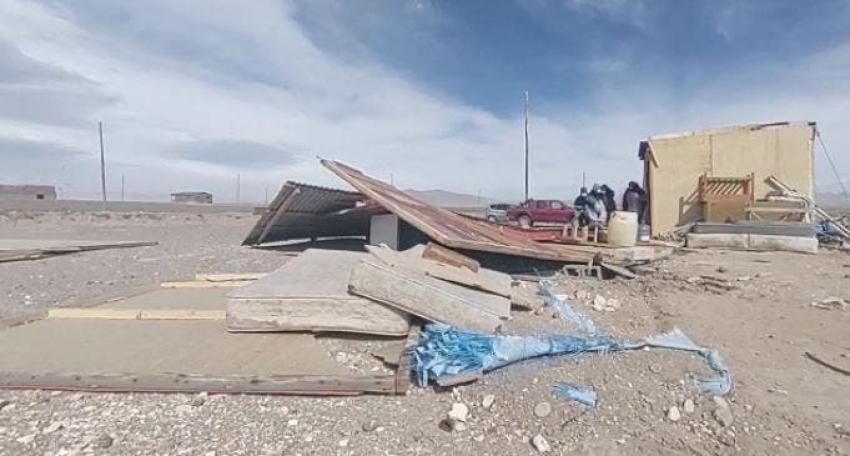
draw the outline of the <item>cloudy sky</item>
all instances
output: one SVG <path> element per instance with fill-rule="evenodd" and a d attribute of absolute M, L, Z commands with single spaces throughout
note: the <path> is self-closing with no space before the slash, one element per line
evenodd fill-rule
<path fill-rule="evenodd" d="M 160 200 L 175 190 L 208 190 L 220 201 L 235 200 L 237 174 L 241 175 L 243 200 L 261 201 L 288 179 L 337 186 L 341 184 L 317 163 L 316 155 L 340 160 L 409 189 L 441 189 L 517 200 L 522 194 L 522 91 L 531 91 L 531 193 L 543 197 L 572 198 L 585 170 L 590 179 L 618 184 L 640 177 L 641 163 L 636 159 L 637 143 L 648 135 L 740 123 L 787 120 L 816 120 L 843 178 L 850 176 L 850 4 L 845 0 L 678 1 L 674 0 L 423 0 L 293 1 L 143 0 L 128 2 L 105 0 L 42 1 L 0 0 L 0 182 L 57 184 L 62 197 L 97 198 L 99 190 L 97 121 L 104 122 L 109 196 L 117 198 L 123 173 L 129 198 Z M 838 184 L 821 152 L 817 151 L 818 188 L 833 191 Z"/>

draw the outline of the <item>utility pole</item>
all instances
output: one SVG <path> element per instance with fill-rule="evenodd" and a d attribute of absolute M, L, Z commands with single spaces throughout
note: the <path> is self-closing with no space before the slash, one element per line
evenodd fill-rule
<path fill-rule="evenodd" d="M 104 148 L 103 133 L 102 122 L 98 122 L 99 137 L 100 143 L 100 156 L 101 172 L 102 194 L 102 200 L 105 204 L 107 201 L 106 185 L 105 176 L 105 159 Z"/>
<path fill-rule="evenodd" d="M 121 201 L 124 202 L 125 200 L 125 176 L 123 172 L 121 175 Z"/>
<path fill-rule="evenodd" d="M 582 173 L 582 187 L 586 187 L 586 174 L 583 170 Z"/>
<path fill-rule="evenodd" d="M 528 123 L 529 97 L 529 93 L 526 89 L 524 93 L 524 145 L 525 167 L 524 192 L 524 201 L 529 200 L 529 146 Z"/>
<path fill-rule="evenodd" d="M 268 205 L 268 187 L 266 184 L 265 189 L 265 205 Z"/>
<path fill-rule="evenodd" d="M 241 183 L 241 175 L 237 173 L 237 178 L 236 197 L 236 203 L 240 203 Z"/>

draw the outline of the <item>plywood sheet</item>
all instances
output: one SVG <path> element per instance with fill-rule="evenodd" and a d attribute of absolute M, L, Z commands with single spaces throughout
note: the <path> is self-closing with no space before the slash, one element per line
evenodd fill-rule
<path fill-rule="evenodd" d="M 350 290 L 354 293 L 421 317 L 427 320 L 446 324 L 469 330 L 492 333 L 500 326 L 501 321 L 498 314 L 486 300 L 482 298 L 488 295 L 468 288 L 439 280 L 423 274 L 416 274 L 406 269 L 396 268 L 374 261 L 363 261 L 354 268 L 350 282 Z M 496 296 L 489 296 L 505 300 L 510 307 L 510 300 Z"/>
<path fill-rule="evenodd" d="M 346 332 L 387 335 L 407 335 L 409 327 L 408 316 L 402 312 L 348 292 L 349 278 L 354 265 L 369 255 L 361 252 L 309 249 L 280 268 L 252 284 L 233 291 L 228 295 L 227 319 L 229 331 L 291 331 Z"/>

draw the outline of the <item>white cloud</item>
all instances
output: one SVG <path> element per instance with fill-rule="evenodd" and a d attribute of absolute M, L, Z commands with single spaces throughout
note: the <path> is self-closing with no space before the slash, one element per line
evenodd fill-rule
<path fill-rule="evenodd" d="M 266 186 L 276 191 L 282 181 L 290 179 L 340 187 L 340 181 L 319 166 L 315 155 L 342 160 L 376 176 L 409 188 L 437 188 L 508 199 L 522 196 L 522 126 L 518 93 L 517 115 L 506 119 L 427 90 L 365 56 L 343 58 L 325 53 L 308 39 L 290 4 L 276 1 L 228 2 L 108 2 L 93 6 L 80 2 L 72 8 L 9 0 L 0 3 L 0 39 L 8 40 L 30 61 L 89 81 L 116 101 L 91 107 L 75 119 L 84 124 L 51 125 L 42 113 L 0 121 L 0 137 L 12 140 L 41 141 L 84 152 L 75 162 L 50 164 L 17 172 L 12 178 L 60 182 L 66 196 L 97 197 L 96 163 L 97 135 L 91 114 L 105 121 L 110 190 L 117 193 L 122 172 L 132 193 L 162 200 L 174 190 L 209 190 L 220 201 L 233 200 L 236 173 L 242 173 L 243 199 L 263 200 Z M 619 60 L 601 58 L 596 61 L 600 82 L 591 107 L 565 107 L 541 112 L 532 93 L 531 145 L 533 194 L 571 199 L 585 170 L 591 180 L 607 180 L 618 186 L 641 175 L 642 167 L 636 156 L 637 141 L 651 134 L 734 123 L 801 118 L 819 120 L 834 151 L 850 148 L 840 120 L 848 118 L 850 99 L 845 76 L 850 52 L 840 47 L 787 70 L 788 75 L 762 82 L 768 88 L 745 91 L 723 76 L 702 92 L 671 100 L 667 89 L 642 76 L 630 87 L 604 85 L 605 72 L 623 72 Z M 569 1 L 572 6 L 638 23 L 646 16 L 642 3 Z M 227 153 L 227 144 L 238 154 L 241 144 L 254 144 L 249 157 L 201 161 L 174 154 L 176 146 L 216 143 L 215 154 Z M 43 101 L 38 109 L 64 113 L 61 102 Z M 264 161 L 257 169 L 237 164 L 247 159 Z M 748 69 L 741 73 L 758 74 L 776 69 Z M 275 166 L 275 151 L 286 151 Z M 839 162 L 847 169 L 847 157 Z"/>

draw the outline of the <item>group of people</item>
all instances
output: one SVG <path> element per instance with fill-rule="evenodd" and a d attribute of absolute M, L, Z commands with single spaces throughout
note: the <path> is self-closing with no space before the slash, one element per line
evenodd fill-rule
<path fill-rule="evenodd" d="M 580 226 L 595 226 L 607 224 L 612 213 L 618 209 L 615 197 L 615 192 L 605 184 L 594 184 L 589 193 L 586 187 L 582 187 L 579 195 L 574 202 L 574 208 L 576 212 L 575 222 Z M 646 193 L 636 182 L 630 181 L 623 195 L 621 207 L 623 211 L 636 212 L 638 216 L 638 222 L 642 225 L 647 201 Z"/>

